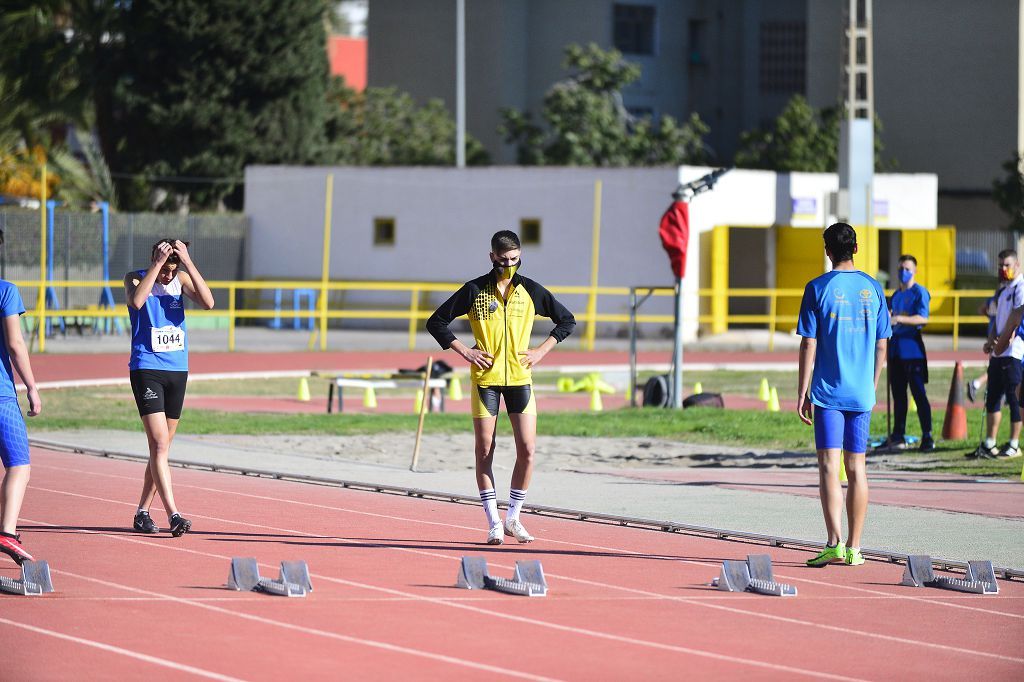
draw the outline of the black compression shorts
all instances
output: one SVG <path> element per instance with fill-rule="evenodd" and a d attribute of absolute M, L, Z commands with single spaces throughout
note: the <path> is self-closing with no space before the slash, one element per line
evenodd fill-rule
<path fill-rule="evenodd" d="M 140 416 L 163 412 L 168 419 L 180 419 L 184 401 L 188 371 L 174 371 L 141 369 L 130 371 L 130 381 Z"/>
<path fill-rule="evenodd" d="M 536 407 L 531 384 L 515 386 L 474 386 L 472 405 L 473 418 L 497 417 L 500 398 L 504 398 L 506 410 L 509 414 L 536 414 Z"/>

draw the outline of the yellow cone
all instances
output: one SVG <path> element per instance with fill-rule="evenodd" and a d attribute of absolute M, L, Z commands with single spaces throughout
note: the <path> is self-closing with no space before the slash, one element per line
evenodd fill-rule
<path fill-rule="evenodd" d="M 366 387 L 363 399 L 363 407 L 371 409 L 376 409 L 378 406 L 377 400 L 375 395 L 375 391 L 372 385 Z"/>
<path fill-rule="evenodd" d="M 915 413 L 919 410 L 913 397 L 914 396 L 909 396 L 909 401 L 908 408 L 909 412 L 913 412 Z"/>
<path fill-rule="evenodd" d="M 424 397 L 423 390 L 418 388 L 415 395 L 414 404 L 414 413 L 419 414 L 421 410 Z"/>
<path fill-rule="evenodd" d="M 703 391 L 701 382 L 696 382 L 694 386 L 694 394 L 701 394 Z"/>
<path fill-rule="evenodd" d="M 842 455 L 840 455 L 840 463 L 839 478 L 841 482 L 848 482 L 848 480 L 845 463 L 843 459 Z"/>
<path fill-rule="evenodd" d="M 600 391 L 596 389 L 591 391 L 590 408 L 591 411 L 603 411 L 603 405 Z"/>
<path fill-rule="evenodd" d="M 557 381 L 557 392 L 573 392 L 574 381 L 571 377 L 559 377 Z"/>
<path fill-rule="evenodd" d="M 767 378 L 762 378 L 760 385 L 758 396 L 759 399 L 766 402 L 770 400 L 770 391 L 768 382 Z"/>
<path fill-rule="evenodd" d="M 299 401 L 306 402 L 311 401 L 308 379 L 305 377 L 301 377 L 299 382 L 297 398 Z"/>
<path fill-rule="evenodd" d="M 461 401 L 463 398 L 463 394 L 460 380 L 458 376 L 452 376 L 449 383 L 448 390 L 448 399 L 455 401 Z"/>
<path fill-rule="evenodd" d="M 776 387 L 772 386 L 770 390 L 769 399 L 767 405 L 767 410 L 771 412 L 779 412 L 780 408 L 778 396 Z"/>

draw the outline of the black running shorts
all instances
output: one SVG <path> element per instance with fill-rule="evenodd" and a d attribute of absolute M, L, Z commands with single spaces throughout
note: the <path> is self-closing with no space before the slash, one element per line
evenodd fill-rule
<path fill-rule="evenodd" d="M 130 381 L 140 416 L 163 412 L 168 419 L 180 419 L 185 395 L 188 371 L 148 370 L 130 370 Z"/>
<path fill-rule="evenodd" d="M 484 418 L 497 416 L 500 398 L 504 398 L 506 410 L 509 414 L 536 414 L 536 407 L 531 384 L 515 386 L 474 386 L 472 394 L 472 409 L 474 418 Z"/>

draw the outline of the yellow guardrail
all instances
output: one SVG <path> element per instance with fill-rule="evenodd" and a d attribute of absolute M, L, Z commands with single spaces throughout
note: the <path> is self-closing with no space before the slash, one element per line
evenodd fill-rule
<path fill-rule="evenodd" d="M 408 320 L 409 349 L 414 351 L 416 334 L 433 311 L 419 308 L 421 294 L 430 292 L 453 293 L 461 284 L 455 283 L 352 281 L 208 281 L 211 290 L 227 290 L 227 304 L 213 310 L 191 310 L 188 316 L 228 318 L 228 351 L 235 351 L 236 321 L 242 319 L 313 319 L 319 322 L 310 340 L 311 349 L 315 334 L 323 334 L 330 319 L 391 320 Z M 777 330 L 796 328 L 797 315 L 778 314 L 779 299 L 801 299 L 803 289 L 735 288 L 726 290 L 698 289 L 695 293 L 703 304 L 697 313 L 684 315 L 684 319 L 726 328 L 730 325 L 764 325 L 769 331 L 768 350 L 774 350 L 774 334 Z M 393 292 L 409 292 L 409 308 L 386 308 L 332 309 L 322 300 L 315 311 L 236 307 L 236 298 L 239 291 L 291 290 L 312 288 L 326 291 Z M 48 309 L 45 305 L 46 289 L 122 287 L 123 281 L 24 280 L 12 282 L 23 289 L 37 289 L 43 297 L 35 308 L 26 312 L 25 318 L 36 318 L 41 327 L 47 319 L 74 317 L 95 319 L 127 317 L 124 307 L 90 306 L 86 308 Z M 588 296 L 587 310 L 576 319 L 588 327 L 581 337 L 584 349 L 593 350 L 597 323 L 629 323 L 630 313 L 598 313 L 596 302 L 601 297 L 618 297 L 627 301 L 631 290 L 627 287 L 581 286 L 550 286 L 553 294 Z M 934 313 L 929 317 L 931 325 L 951 325 L 953 348 L 957 349 L 962 324 L 987 324 L 988 318 L 976 313 L 977 305 L 970 305 L 968 315 L 962 309 L 964 299 L 982 302 L 991 295 L 991 290 L 945 290 L 931 292 L 933 299 L 945 299 L 941 309 L 951 308 L 951 314 Z M 763 314 L 728 314 L 728 301 L 735 299 L 759 299 L 766 299 L 768 312 Z M 637 314 L 637 323 L 672 324 L 675 318 L 670 314 Z M 673 288 L 665 287 L 652 289 L 652 296 L 672 297 Z M 45 351 L 45 334 L 39 334 L 39 351 Z"/>

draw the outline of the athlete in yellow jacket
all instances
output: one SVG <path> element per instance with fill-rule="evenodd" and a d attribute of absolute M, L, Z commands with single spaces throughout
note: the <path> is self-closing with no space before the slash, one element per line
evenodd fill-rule
<path fill-rule="evenodd" d="M 492 271 L 466 283 L 434 312 L 427 322 L 426 328 L 444 349 L 451 348 L 471 364 L 471 396 L 474 424 L 477 484 L 489 525 L 488 544 L 502 544 L 504 534 L 529 543 L 534 539 L 521 524 L 519 514 L 531 479 L 536 432 L 536 402 L 532 386 L 532 368 L 558 343 L 571 333 L 575 325 L 574 316 L 542 285 L 517 273 L 521 266 L 521 242 L 513 231 L 500 231 L 491 238 Z M 516 444 L 517 458 L 512 477 L 509 507 L 503 527 L 499 517 L 492 469 L 498 408 L 500 397 L 504 397 Z M 548 317 L 557 324 L 548 337 L 539 347 L 530 348 L 531 333 L 536 315 Z M 460 315 L 468 315 L 475 342 L 472 348 L 459 341 L 448 327 Z"/>

